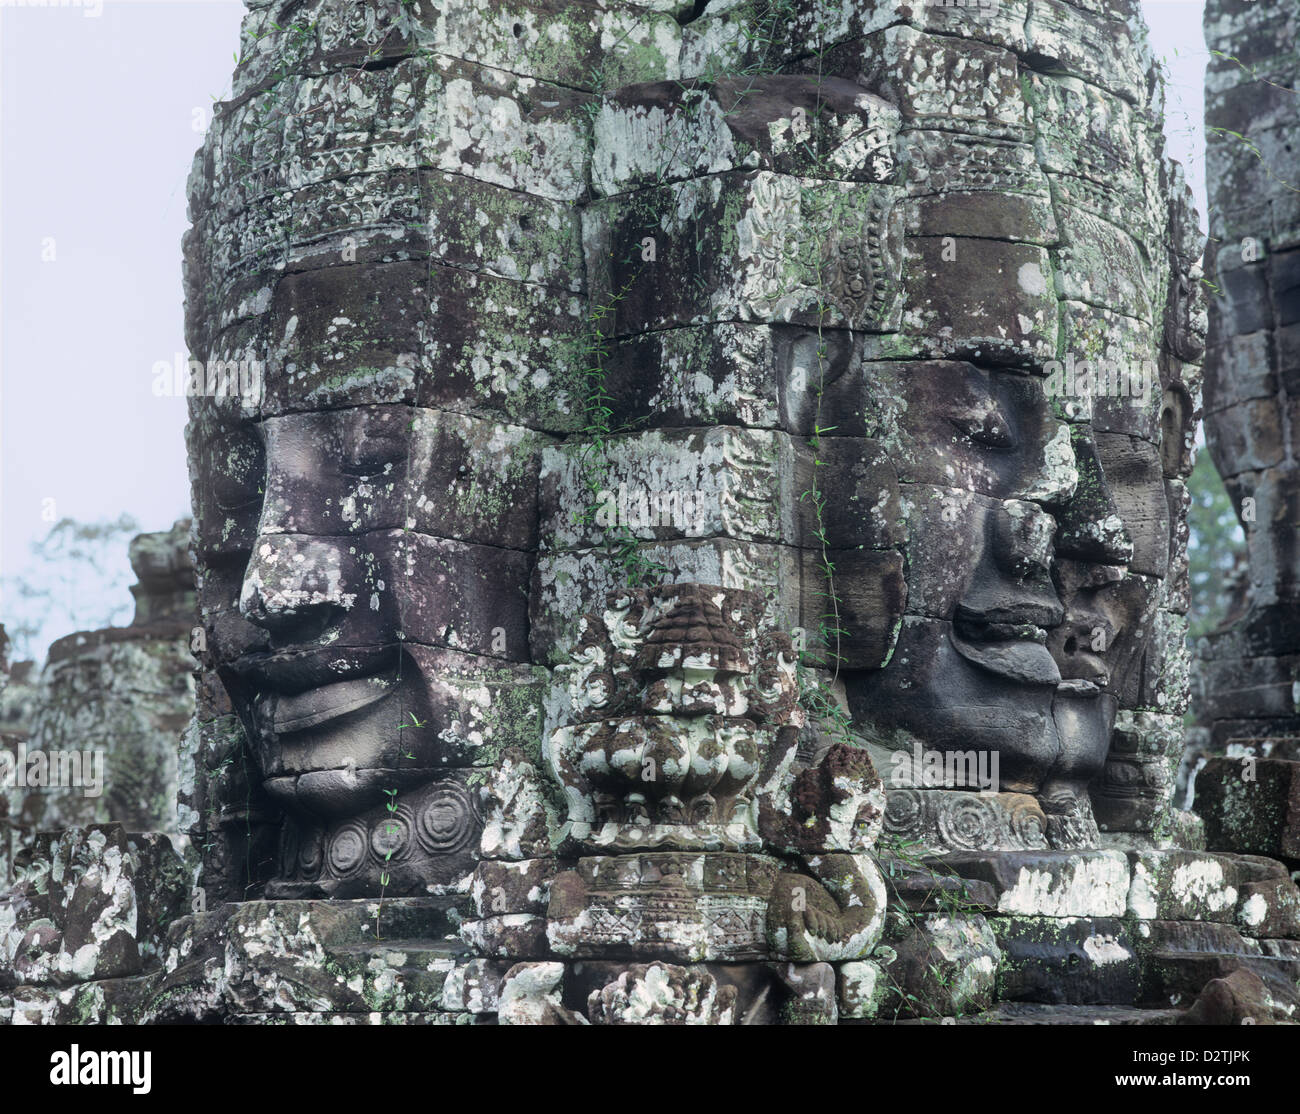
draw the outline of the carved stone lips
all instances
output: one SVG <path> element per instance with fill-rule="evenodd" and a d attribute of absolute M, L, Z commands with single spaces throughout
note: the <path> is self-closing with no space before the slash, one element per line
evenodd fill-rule
<path fill-rule="evenodd" d="M 1083 679 L 1064 679 L 1058 687 L 1057 696 L 1070 696 L 1091 699 L 1100 696 L 1103 690 L 1099 685 L 1091 681 Z"/>
<path fill-rule="evenodd" d="M 346 681 L 358 680 L 387 673 L 394 669 L 395 651 L 390 647 L 362 647 L 348 648 L 321 648 L 246 655 L 233 664 L 233 670 L 245 684 L 260 694 L 282 693 L 293 694 L 302 693 Z"/>
<path fill-rule="evenodd" d="M 1066 667 L 1072 678 L 1082 680 L 1104 688 L 1110 683 L 1110 672 L 1103 658 L 1098 654 L 1087 651 L 1074 650 L 1067 644 L 1064 649 L 1068 657 Z"/>
<path fill-rule="evenodd" d="M 1039 624 L 1044 616 L 1041 609 L 1028 609 L 1023 615 L 1004 612 L 997 613 L 997 621 L 988 621 L 960 609 L 950 632 L 950 640 L 954 648 L 966 660 L 988 671 L 1022 684 L 1052 686 L 1060 683 L 1061 675 L 1056 662 L 1046 647 L 1047 631 Z"/>
<path fill-rule="evenodd" d="M 357 711 L 382 699 L 397 687 L 396 654 L 390 646 L 306 650 L 246 655 L 233 666 L 245 689 L 246 697 L 260 722 L 278 736 L 305 731 Z"/>
<path fill-rule="evenodd" d="M 954 628 L 950 634 L 951 643 L 963 658 L 988 671 L 1027 685 L 1056 686 L 1062 677 L 1056 663 L 1043 643 L 1032 641 L 1007 641 L 976 643 L 964 640 Z"/>
<path fill-rule="evenodd" d="M 298 695 L 273 697 L 268 701 L 273 729 L 278 736 L 308 730 L 366 707 L 382 699 L 397 687 L 395 681 L 382 677 L 369 677 L 321 687 Z"/>

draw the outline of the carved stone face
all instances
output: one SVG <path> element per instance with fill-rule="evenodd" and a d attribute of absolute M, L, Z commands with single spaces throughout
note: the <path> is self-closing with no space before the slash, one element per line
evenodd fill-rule
<path fill-rule="evenodd" d="M 872 578 L 831 541 L 833 619 L 841 629 L 828 661 L 846 684 L 856 725 L 869 740 L 890 749 L 996 757 L 998 789 L 1037 795 L 1056 825 L 1048 835 L 1061 846 L 1096 841 L 1088 794 L 1106 768 L 1117 715 L 1160 718 L 1180 715 L 1183 611 L 1182 485 L 1197 402 L 1200 313 L 1185 188 L 1171 208 L 1153 209 L 1140 167 L 1159 163 L 1148 132 L 1116 91 L 1041 75 L 1015 90 L 998 53 L 901 28 L 844 48 L 827 68 L 891 100 L 902 118 L 892 140 L 899 168 L 892 212 L 903 214 L 897 317 L 888 314 L 888 293 L 861 317 L 862 333 L 841 333 L 824 317 L 812 359 L 807 349 L 781 370 L 783 416 L 804 436 L 821 429 L 822 537 L 845 538 L 855 517 L 892 509 L 891 470 L 902 530 L 859 543 L 881 551 L 892 542 L 902 554 L 906 593 L 897 613 L 859 604 L 873 598 Z M 1137 750 L 1153 786 L 1161 785 L 1162 728 L 1151 721 Z M 882 618 L 897 621 L 888 654 L 874 662 L 860 650 Z M 822 268 L 823 304 L 838 308 L 844 297 L 841 278 Z M 841 477 L 869 460 L 872 483 L 855 491 Z M 889 287 L 888 249 L 871 252 L 872 274 Z M 1117 827 L 1154 822 L 1122 809 L 1107 815 Z M 876 235 L 884 243 L 895 234 L 882 220 Z"/>
<path fill-rule="evenodd" d="M 1196 395 L 1181 361 L 1195 358 L 1189 238 L 1176 224 L 1141 81 L 1083 55 L 1041 73 L 1024 60 L 1055 49 L 1054 36 L 1014 17 L 970 35 L 949 32 L 981 10 L 859 3 L 828 29 L 813 4 L 771 38 L 740 33 L 746 9 L 726 4 L 682 25 L 659 6 L 609 6 L 616 18 L 652 19 L 658 46 L 614 59 L 601 92 L 587 89 L 606 31 L 592 23 L 584 60 L 524 58 L 515 39 L 437 8 L 413 17 L 441 48 L 413 53 L 395 36 L 387 64 L 339 77 L 358 29 L 327 23 L 308 73 L 251 92 L 217 123 L 193 192 L 192 348 L 205 354 L 249 350 L 267 362 L 268 397 L 248 414 L 200 402 L 191 431 L 203 598 L 212 658 L 248 734 L 265 791 L 296 820 L 276 876 L 330 892 L 371 891 L 385 864 L 411 862 L 410 887 L 443 880 L 416 833 L 446 828 L 448 785 L 507 739 L 538 747 L 538 718 L 503 726 L 501 710 L 572 649 L 577 618 L 622 588 L 691 583 L 758 593 L 765 625 L 788 632 L 845 685 L 858 731 L 884 747 L 995 754 L 999 790 L 1037 795 L 1074 825 L 1062 839 L 1095 840 L 1084 792 L 1103 767 L 1117 716 L 1181 714 L 1165 666 L 1182 611 L 1170 549 Z M 1111 358 L 1127 377 L 1117 392 L 1079 369 Z M 678 793 L 644 802 L 657 821 L 677 829 Z M 1138 762 L 1160 767 L 1143 731 L 1128 723 Z M 313 109 L 275 103 L 276 89 L 297 90 Z M 397 807 L 411 839 L 379 828 Z M 592 813 L 590 825 L 641 823 Z"/>
<path fill-rule="evenodd" d="M 611 455 L 613 473 L 635 491 L 676 484 L 720 494 L 702 525 L 640 531 L 672 577 L 762 589 L 783 626 L 801 628 L 847 689 L 857 729 L 885 749 L 985 754 L 997 760 L 996 789 L 1041 798 L 1061 846 L 1096 841 L 1087 788 L 1103 771 L 1119 711 L 1178 715 L 1156 692 L 1181 617 L 1170 565 L 1183 445 L 1194 418 L 1194 377 L 1180 361 L 1196 353 L 1184 214 L 1151 208 L 1142 171 L 1159 157 L 1122 94 L 1040 74 L 1022 87 L 1012 55 L 899 26 L 817 57 L 817 71 L 765 79 L 740 98 L 723 84 L 696 98 L 662 86 L 627 89 L 607 107 L 596 137 L 593 243 L 604 249 L 615 336 L 658 335 L 653 342 L 627 342 L 632 367 L 658 366 L 662 385 L 652 399 L 620 398 L 634 420 L 685 426 L 713 424 L 676 377 L 705 369 L 735 413 L 712 422 L 752 427 L 698 438 L 677 430 L 625 436 Z M 581 491 L 557 453 L 558 494 L 543 493 L 544 527 L 573 549 L 594 540 L 558 525 Z M 689 163 L 724 128 L 744 173 L 722 158 L 710 178 Z M 684 155 L 667 168 L 651 165 L 656 127 L 678 138 Z M 547 554 L 548 576 L 581 578 L 580 566 Z M 704 563 L 698 538 L 716 546 L 716 565 Z M 842 136 L 869 136 L 860 151 Z"/>
<path fill-rule="evenodd" d="M 1109 743 L 1117 686 L 1145 642 L 1151 601 L 1144 581 L 1127 576 L 1133 565 L 1132 508 L 1153 511 L 1141 529 L 1167 547 L 1167 513 L 1160 466 L 1102 472 L 1091 425 L 1060 421 L 1041 377 L 1013 369 L 987 369 L 960 360 L 870 365 L 867 392 L 882 417 L 881 435 L 898 470 L 907 525 L 908 604 L 893 657 L 885 668 L 850 681 L 857 718 L 877 740 L 897 748 L 996 752 L 1002 790 L 1046 795 L 1080 794 L 1101 768 Z"/>
<path fill-rule="evenodd" d="M 798 725 L 794 657 L 788 636 L 761 631 L 762 599 L 742 591 L 676 585 L 611 595 L 601 613 L 585 616 L 576 660 L 555 673 L 565 686 L 565 720 L 548 741 L 549 759 L 569 801 L 569 838 L 586 850 L 717 849 L 759 850 L 757 783 L 761 770 L 780 766 L 779 750 L 793 748 Z"/>
<path fill-rule="evenodd" d="M 281 864 L 281 872 L 340 893 L 366 887 L 369 871 L 396 840 L 398 852 L 386 860 L 390 876 L 408 862 L 411 883 L 437 881 L 448 872 L 447 850 L 465 849 L 477 822 L 469 795 L 453 771 L 466 769 L 493 726 L 493 697 L 515 681 L 510 660 L 526 655 L 527 553 L 535 527 L 535 481 L 526 446 L 516 459 L 507 450 L 532 436 L 465 417 L 399 404 L 380 404 L 252 418 L 212 409 L 195 417 L 190 434 L 204 488 L 198 492 L 200 562 L 207 570 L 203 600 L 214 631 L 211 652 L 253 750 L 267 795 L 289 815 L 288 850 L 297 850 L 298 864 Z"/>
<path fill-rule="evenodd" d="M 1178 473 L 1162 460 L 1161 348 L 1147 335 L 1128 336 L 1092 306 L 1061 302 L 1066 336 L 1100 328 L 1107 348 L 1091 381 L 1044 357 L 1026 340 L 1023 360 L 978 350 L 978 341 L 941 333 L 925 346 L 947 350 L 953 358 L 865 364 L 861 375 L 867 431 L 880 440 L 896 470 L 905 525 L 906 604 L 893 653 L 881 670 L 845 674 L 855 720 L 867 738 L 889 750 L 989 757 L 1001 791 L 1036 795 L 1048 815 L 1048 837 L 1059 846 L 1093 843 L 1097 837 L 1088 793 L 1106 765 L 1118 709 L 1149 706 L 1142 679 L 1165 645 L 1152 645 L 1161 608 L 1170 604 L 1171 502 L 1165 476 Z M 986 269 L 979 291 L 990 306 L 1006 305 L 1025 322 L 1026 294 L 1043 295 L 1035 264 Z M 938 262 L 926 271 L 926 302 L 945 302 L 949 286 L 972 278 Z M 989 789 L 960 778 L 947 789 Z M 1181 407 L 1175 435 L 1181 440 L 1188 415 Z M 914 771 L 895 785 L 922 785 Z M 959 251 L 980 252 L 983 246 L 958 241 Z"/>

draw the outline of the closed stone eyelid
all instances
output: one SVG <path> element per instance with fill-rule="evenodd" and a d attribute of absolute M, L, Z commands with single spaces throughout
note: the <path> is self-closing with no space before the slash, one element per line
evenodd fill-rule
<path fill-rule="evenodd" d="M 372 442 L 368 446 L 354 453 L 343 453 L 339 468 L 346 474 L 371 476 L 391 471 L 395 467 L 406 462 L 408 454 L 408 446 L 404 443 L 392 453 Z"/>
<path fill-rule="evenodd" d="M 965 415 L 951 415 L 949 421 L 960 432 L 972 440 L 991 448 L 1010 449 L 1017 447 L 1017 441 L 1012 433 L 1010 425 L 999 409 L 995 408 L 991 412 L 980 415 L 968 411 Z"/>

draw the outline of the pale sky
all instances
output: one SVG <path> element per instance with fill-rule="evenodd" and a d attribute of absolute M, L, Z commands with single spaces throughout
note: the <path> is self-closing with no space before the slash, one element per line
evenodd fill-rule
<path fill-rule="evenodd" d="M 228 93 L 243 6 L 238 0 L 60 0 L 66 7 L 34 7 L 41 0 L 0 0 L 0 554 L 0 576 L 20 573 L 29 563 L 29 546 L 50 529 L 41 512 L 84 520 L 113 519 L 127 511 L 147 530 L 162 530 L 188 512 L 189 492 L 183 441 L 185 400 L 152 395 L 152 365 L 184 352 L 179 242 L 186 227 L 185 181 L 195 152 L 213 100 Z M 1202 0 L 1145 0 L 1154 52 L 1168 64 L 1171 153 L 1186 165 L 1204 210 L 1201 84 L 1206 54 L 1201 35 Z M 70 630 L 54 628 L 43 633 L 42 646 Z M 0 622 L 10 609 L 0 590 Z"/>

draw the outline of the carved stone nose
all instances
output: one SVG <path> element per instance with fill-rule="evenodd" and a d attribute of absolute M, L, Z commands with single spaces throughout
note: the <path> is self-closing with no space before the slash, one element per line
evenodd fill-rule
<path fill-rule="evenodd" d="M 1052 505 L 1063 503 L 1075 494 L 1079 481 L 1078 463 L 1072 443 L 1069 427 L 1063 423 L 1058 426 L 1057 431 L 1043 447 L 1040 469 L 1031 482 L 1021 493 L 1024 497 Z"/>
<path fill-rule="evenodd" d="M 1008 500 L 1003 502 L 996 515 L 995 550 L 999 567 L 1019 580 L 1029 580 L 1038 577 L 1045 577 L 1049 573 L 1052 554 L 1052 541 L 1056 528 L 1056 520 L 1035 503 L 1019 500 Z"/>
<path fill-rule="evenodd" d="M 1133 556 L 1134 545 L 1112 494 L 1099 458 L 1095 442 L 1090 436 L 1076 440 L 1075 453 L 1078 462 L 1080 482 L 1072 498 L 1054 507 L 1058 528 L 1055 544 L 1057 555 L 1104 565 L 1127 565 Z"/>
<path fill-rule="evenodd" d="M 240 612 L 251 621 L 271 631 L 291 626 L 336 610 L 351 610 L 357 595 L 350 589 L 345 571 L 345 556 L 332 541 L 292 535 L 275 534 L 259 536 L 246 570 L 240 597 Z"/>

